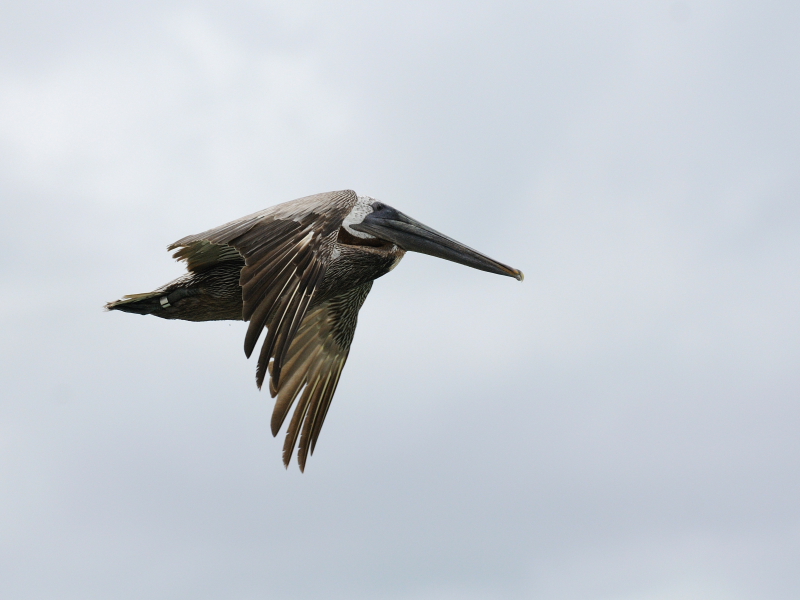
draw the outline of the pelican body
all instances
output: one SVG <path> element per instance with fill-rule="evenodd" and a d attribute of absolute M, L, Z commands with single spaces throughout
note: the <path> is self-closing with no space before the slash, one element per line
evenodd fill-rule
<path fill-rule="evenodd" d="M 250 358 L 263 332 L 267 331 L 258 356 L 256 380 L 259 389 L 269 374 L 269 391 L 276 400 L 271 421 L 272 434 L 276 436 L 296 400 L 296 406 L 286 432 L 282 458 L 287 467 L 296 446 L 301 472 L 314 448 L 349 352 L 360 310 L 375 280 L 394 269 L 407 251 L 421 252 L 522 281 L 523 274 L 441 234 L 376 199 L 347 190 L 313 195 L 277 205 L 199 234 L 187 236 L 169 246 L 175 258 L 186 262 L 187 274 L 149 293 L 129 295 L 106 305 L 106 309 L 187 321 L 242 320 L 250 322 L 244 340 L 245 355 Z"/>

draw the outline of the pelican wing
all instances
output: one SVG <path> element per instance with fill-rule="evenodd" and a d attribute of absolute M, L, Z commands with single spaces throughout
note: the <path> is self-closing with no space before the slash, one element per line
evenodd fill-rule
<path fill-rule="evenodd" d="M 272 433 L 276 436 L 296 399 L 300 396 L 287 430 L 283 451 L 283 461 L 287 467 L 299 436 L 298 463 L 303 471 L 309 452 L 313 454 L 318 437 L 348 355 L 356 326 L 358 313 L 372 286 L 371 281 L 321 303 L 307 312 L 297 333 L 290 345 L 284 365 L 284 377 L 279 380 L 271 378 L 270 389 L 272 397 L 277 396 L 271 422 Z"/>
<path fill-rule="evenodd" d="M 186 261 L 186 267 L 189 272 L 201 273 L 217 266 L 221 263 L 231 261 L 231 262 L 242 261 L 242 255 L 234 248 L 226 244 L 216 244 L 203 240 L 199 240 L 181 248 L 174 256 L 175 258 Z M 169 247 L 170 250 L 176 248 L 178 243 Z"/>
<path fill-rule="evenodd" d="M 322 280 L 330 260 L 334 242 L 342 222 L 358 200 L 352 189 L 310 196 L 275 206 L 196 235 L 188 236 L 172 244 L 168 249 L 178 249 L 174 258 L 185 260 L 190 270 L 201 270 L 209 264 L 229 259 L 230 253 L 225 247 L 235 249 L 245 262 L 240 275 L 243 303 L 243 319 L 249 323 L 244 346 L 246 356 L 250 356 L 263 330 L 268 329 L 258 360 L 256 382 L 261 388 L 269 365 L 273 382 L 277 386 L 287 352 L 303 321 L 316 289 Z"/>

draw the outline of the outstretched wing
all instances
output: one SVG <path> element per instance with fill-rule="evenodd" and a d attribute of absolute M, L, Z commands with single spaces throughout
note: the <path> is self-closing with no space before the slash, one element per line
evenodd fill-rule
<path fill-rule="evenodd" d="M 357 196 L 352 189 L 310 196 L 275 206 L 196 235 L 188 236 L 169 246 L 169 250 L 178 249 L 174 258 L 186 260 L 191 270 L 201 270 L 206 264 L 227 258 L 226 247 L 235 249 L 244 259 L 239 282 L 242 289 L 243 319 L 249 323 L 244 346 L 246 356 L 250 356 L 263 330 L 268 330 L 259 355 L 256 378 L 258 386 L 262 386 L 269 364 L 273 382 L 277 387 L 288 350 L 303 321 L 315 292 L 323 277 L 330 261 L 334 242 L 342 222 L 357 202 Z"/>
<path fill-rule="evenodd" d="M 271 422 L 272 433 L 276 436 L 296 398 L 300 395 L 286 434 L 283 451 L 283 462 L 287 467 L 299 437 L 298 464 L 303 472 L 309 452 L 313 454 L 318 437 L 348 355 L 356 326 L 358 313 L 372 286 L 371 281 L 332 298 L 311 309 L 306 315 L 289 348 L 284 365 L 285 376 L 274 385 L 275 377 L 271 379 L 270 390 L 272 397 L 277 396 Z"/>

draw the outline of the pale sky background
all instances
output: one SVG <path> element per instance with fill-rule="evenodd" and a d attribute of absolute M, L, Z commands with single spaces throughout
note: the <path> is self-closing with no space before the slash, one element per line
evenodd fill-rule
<path fill-rule="evenodd" d="M 360 600 L 797 600 L 800 589 L 800 3 L 759 1 L 365 2 L 6 2 L 0 4 L 0 287 L 0 597 L 17 600 L 352 599 Z M 307 473 L 284 469 L 268 424 L 273 402 L 254 385 L 255 363 L 242 354 L 244 323 L 185 323 L 101 311 L 104 302 L 159 286 L 182 272 L 164 248 L 175 240 L 282 201 L 345 187 L 376 197 L 439 230 L 525 272 L 523 283 L 414 254 L 375 286 L 363 309 L 348 364 Z"/>

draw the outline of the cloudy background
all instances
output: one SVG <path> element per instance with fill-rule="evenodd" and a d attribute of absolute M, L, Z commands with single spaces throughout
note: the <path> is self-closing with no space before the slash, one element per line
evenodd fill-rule
<path fill-rule="evenodd" d="M 6 2 L 0 6 L 0 291 L 0 596 L 27 599 L 689 600 L 795 600 L 800 592 L 800 5 L 790 1 L 338 2 Z M 271 399 L 254 386 L 255 364 L 241 352 L 245 324 L 173 322 L 101 311 L 104 302 L 159 286 L 183 271 L 164 249 L 172 241 L 273 204 L 313 193 L 347 187 L 371 195 L 527 274 L 524 284 L 415 254 L 375 286 L 362 311 L 355 343 L 317 449 L 304 474 L 280 464 L 281 441 L 269 435 Z"/>

